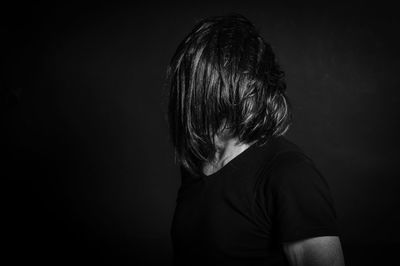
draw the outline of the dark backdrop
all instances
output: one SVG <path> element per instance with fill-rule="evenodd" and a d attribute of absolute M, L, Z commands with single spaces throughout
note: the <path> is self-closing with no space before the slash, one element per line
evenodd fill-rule
<path fill-rule="evenodd" d="M 169 143 L 165 118 L 166 98 L 164 83 L 166 66 L 178 43 L 198 20 L 207 16 L 238 12 L 251 19 L 274 48 L 287 75 L 288 93 L 294 107 L 294 122 L 288 136 L 311 156 L 330 184 L 336 203 L 347 265 L 386 265 L 399 249 L 400 232 L 399 225 L 399 117 L 399 22 L 395 7 L 380 2 L 369 6 L 362 1 L 343 4 L 284 4 L 217 3 L 157 4 L 149 1 L 146 6 L 135 4 L 100 4 L 92 5 L 80 3 L 56 4 L 4 5 L 1 10 L 2 58 L 1 85 L 1 160 L 3 240 L 6 245 L 5 252 L 15 263 L 37 261 L 48 265 L 74 262 L 145 265 L 153 264 L 167 265 L 171 258 L 169 231 L 179 182 L 179 172 L 173 161 L 172 149 Z"/>

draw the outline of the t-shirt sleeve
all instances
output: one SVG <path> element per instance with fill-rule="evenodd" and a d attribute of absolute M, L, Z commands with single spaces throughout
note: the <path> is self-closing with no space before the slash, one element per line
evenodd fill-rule
<path fill-rule="evenodd" d="M 276 232 L 278 241 L 283 242 L 289 242 L 309 238 L 321 236 L 333 236 L 338 235 L 338 231 L 334 204 L 328 184 L 311 160 L 301 154 L 289 154 L 289 156 L 282 156 L 274 170 L 271 174 L 271 178 L 268 187 L 268 192 L 270 211 Z"/>

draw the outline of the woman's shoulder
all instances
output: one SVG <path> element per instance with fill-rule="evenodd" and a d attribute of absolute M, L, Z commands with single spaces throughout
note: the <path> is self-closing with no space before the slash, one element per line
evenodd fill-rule
<path fill-rule="evenodd" d="M 291 164 L 302 161 L 313 162 L 306 154 L 302 148 L 287 138 L 283 136 L 279 136 L 272 139 L 264 146 L 260 148 L 265 150 L 263 159 L 266 164 L 274 163 L 274 165 L 279 164 L 285 164 L 283 165 Z"/>
<path fill-rule="evenodd" d="M 273 144 L 269 147 L 274 151 L 270 151 L 274 154 L 268 158 L 265 158 L 265 166 L 260 176 L 267 177 L 280 183 L 293 182 L 297 180 L 317 176 L 322 176 L 313 161 L 304 151 L 301 147 L 283 136 L 275 139 Z"/>

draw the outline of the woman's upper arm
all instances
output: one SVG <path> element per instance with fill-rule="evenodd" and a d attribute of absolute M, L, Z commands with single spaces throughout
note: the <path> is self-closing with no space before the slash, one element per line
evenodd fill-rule
<path fill-rule="evenodd" d="M 320 236 L 322 237 L 317 237 L 305 239 L 293 242 L 287 242 L 283 243 L 283 248 L 288 260 L 292 266 L 345 266 L 340 240 L 338 236 Z"/>

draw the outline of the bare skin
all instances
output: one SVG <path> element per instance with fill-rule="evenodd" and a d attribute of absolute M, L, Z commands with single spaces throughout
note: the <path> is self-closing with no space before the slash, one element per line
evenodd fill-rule
<path fill-rule="evenodd" d="M 345 265 L 343 253 L 341 246 L 340 240 L 338 236 L 323 236 L 314 238 L 304 239 L 299 241 L 286 243 L 283 243 L 284 251 L 289 261 L 291 266 L 343 266 Z"/>
<path fill-rule="evenodd" d="M 343 253 L 339 237 L 335 236 L 322 236 L 313 238 L 299 240 L 299 241 L 283 243 L 284 252 L 291 266 L 343 266 L 345 265 Z M 239 143 L 238 139 L 232 138 L 227 138 L 215 137 L 215 142 L 217 146 L 217 152 L 214 160 L 212 163 L 204 165 L 203 172 L 206 175 L 211 175 L 219 170 L 231 160 L 250 147 L 254 143 L 247 144 Z"/>
<path fill-rule="evenodd" d="M 235 157 L 250 147 L 253 143 L 249 144 L 239 143 L 238 138 L 222 139 L 224 138 L 215 137 L 215 143 L 217 147 L 217 152 L 214 159 L 213 163 L 205 164 L 203 167 L 203 173 L 207 176 L 217 172 L 219 170 Z"/>

